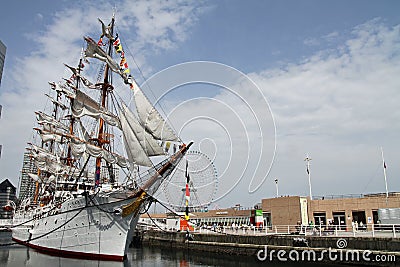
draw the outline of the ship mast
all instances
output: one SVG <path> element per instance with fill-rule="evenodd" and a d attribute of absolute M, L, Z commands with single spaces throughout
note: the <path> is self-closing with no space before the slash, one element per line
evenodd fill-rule
<path fill-rule="evenodd" d="M 75 93 L 79 90 L 80 77 L 79 73 L 80 74 L 82 67 L 82 57 L 81 55 L 79 62 L 79 64 L 77 70 L 78 75 L 76 75 L 76 79 L 75 88 L 76 86 Z M 73 161 L 72 157 L 71 148 L 72 147 L 68 146 L 67 157 L 66 163 L 68 166 L 72 166 L 73 165 Z M 74 124 L 75 120 L 74 115 L 73 117 L 71 113 L 70 118 L 69 133 L 70 135 L 74 135 Z M 72 97 L 70 101 L 71 108 L 72 108 L 74 104 L 74 100 Z"/>
<path fill-rule="evenodd" d="M 60 100 L 61 94 L 62 93 L 57 93 L 56 96 L 56 102 L 53 102 L 54 105 L 52 113 L 53 118 L 57 120 L 58 109 L 59 105 L 58 101 Z M 35 184 L 35 189 L 33 201 L 34 204 L 37 204 L 40 190 L 39 181 L 36 181 Z M 53 152 L 54 145 L 54 141 L 53 139 L 50 143 L 48 150 L 51 152 Z M 40 169 L 38 167 L 37 171 L 37 175 L 39 178 L 42 173 Z M 43 140 L 41 143 L 41 148 L 43 148 L 45 144 L 45 143 Z M 45 174 L 48 175 L 48 174 L 49 173 Z"/>
<path fill-rule="evenodd" d="M 107 63 L 105 66 L 103 83 L 102 86 L 101 101 L 101 105 L 104 109 L 106 107 L 106 103 L 108 91 L 108 90 L 113 88 L 111 84 L 109 84 L 109 77 L 111 73 L 109 75 L 109 67 Z M 109 142 L 106 136 L 104 124 L 104 121 L 100 116 L 99 121 L 99 129 L 97 138 L 98 144 L 98 146 L 102 148 L 105 143 L 109 143 Z M 101 161 L 101 156 L 96 158 L 95 182 L 95 187 L 98 187 L 100 184 Z M 112 40 L 110 39 L 109 41 L 107 54 L 110 56 L 112 55 Z M 114 15 L 113 13 L 112 19 L 110 23 L 110 30 L 111 36 L 113 35 L 114 21 Z"/>

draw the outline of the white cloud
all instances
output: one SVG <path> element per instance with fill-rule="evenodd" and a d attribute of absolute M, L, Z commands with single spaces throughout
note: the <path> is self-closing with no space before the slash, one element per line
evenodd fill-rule
<path fill-rule="evenodd" d="M 57 81 L 64 77 L 69 77 L 71 73 L 62 64 L 77 65 L 81 50 L 84 45 L 83 36 L 88 35 L 97 40 L 100 35 L 100 25 L 97 18 L 101 18 L 105 23 L 109 22 L 113 6 L 105 1 L 100 2 L 94 3 L 85 2 L 68 8 L 60 9 L 49 19 L 51 23 L 33 32 L 22 34 L 28 39 L 26 43 L 34 52 L 18 59 L 18 65 L 9 66 L 11 75 L 10 80 L 7 84 L 12 84 L 12 88 L 1 87 L 1 103 L 4 108 L 1 123 L 0 139 L 3 145 L 2 159 L 0 163 L 1 177 L 9 177 L 16 186 L 22 162 L 22 157 L 26 143 L 31 132 L 30 128 L 34 125 L 34 111 L 42 108 L 44 101 L 43 94 L 49 91 L 48 81 Z M 142 64 L 146 63 L 147 50 L 157 51 L 177 48 L 187 37 L 191 28 L 201 13 L 201 3 L 184 1 L 176 2 L 158 1 L 122 1 L 117 4 L 118 8 L 116 16 L 118 21 L 117 26 L 126 35 L 121 37 L 125 45 L 125 49 L 129 48 L 126 44 L 131 44 L 133 39 L 136 43 L 141 45 L 137 48 L 142 56 L 137 56 L 137 61 Z M 134 66 L 131 55 L 127 55 L 129 63 Z M 37 14 L 37 18 L 42 18 L 42 14 Z"/>
<path fill-rule="evenodd" d="M 163 1 L 154 1 L 151 4 L 146 1 L 127 1 L 122 8 L 124 9 L 123 14 L 123 21 L 131 22 L 130 25 L 125 25 L 128 27 L 133 25 L 136 30 L 136 41 L 135 43 L 139 49 L 143 49 L 144 46 L 149 45 L 156 50 L 161 49 L 167 49 L 176 48 L 179 43 L 187 39 L 189 28 L 197 21 L 199 14 L 201 14 L 203 10 L 200 3 L 193 1 Z"/>
<path fill-rule="evenodd" d="M 315 194 L 336 193 L 364 193 L 357 190 L 374 191 L 384 191 L 383 179 L 379 173 L 375 179 L 381 182 L 381 186 L 365 187 L 366 181 L 380 164 L 380 148 L 382 144 L 394 161 L 399 158 L 398 148 L 400 143 L 396 135 L 400 130 L 400 113 L 398 109 L 400 98 L 400 78 L 398 74 L 400 70 L 400 42 L 399 25 L 391 28 L 381 24 L 380 20 L 373 20 L 355 28 L 351 39 L 336 50 L 321 51 L 308 60 L 297 65 L 293 64 L 284 69 L 275 69 L 250 75 L 260 85 L 271 104 L 277 125 L 278 143 L 278 158 L 273 172 L 284 177 L 281 181 L 281 187 L 286 186 L 290 194 L 298 194 L 299 188 L 303 188 L 303 194 L 307 194 L 307 184 L 303 159 L 306 153 L 310 153 L 315 166 L 314 179 Z M 392 178 L 392 190 L 399 190 L 400 183 Z M 391 171 L 398 173 L 400 168 L 393 165 Z"/>
<path fill-rule="evenodd" d="M 308 194 L 308 189 L 304 161 L 305 154 L 309 152 L 312 159 L 313 194 L 336 193 L 359 193 L 355 190 L 378 191 L 384 189 L 380 175 L 376 170 L 380 165 L 380 145 L 384 146 L 388 168 L 389 186 L 398 191 L 400 185 L 393 176 L 400 171 L 395 162 L 400 158 L 398 150 L 399 144 L 397 135 L 400 129 L 400 113 L 398 106 L 400 99 L 399 57 L 400 45 L 399 26 L 389 28 L 376 19 L 355 28 L 352 37 L 334 50 L 320 51 L 301 63 L 292 63 L 281 69 L 272 69 L 250 74 L 250 76 L 262 90 L 270 104 L 277 125 L 278 143 L 277 159 L 268 180 L 256 194 L 246 195 L 257 159 L 251 161 L 244 180 L 223 202 L 227 205 L 239 200 L 237 195 L 246 196 L 239 202 L 249 206 L 263 197 L 274 195 L 273 178 L 279 178 L 281 194 Z M 23 151 L 33 125 L 33 111 L 43 107 L 43 93 L 49 90 L 46 82 L 70 75 L 61 63 L 76 64 L 83 42 L 82 35 L 90 32 L 95 40 L 100 29 L 97 17 L 102 18 L 107 24 L 112 6 L 108 4 L 89 5 L 77 8 L 62 10 L 55 14 L 51 25 L 30 34 L 29 45 L 37 47 L 34 53 L 19 59 L 19 65 L 13 67 L 13 88 L 2 88 L 1 101 L 4 107 L 1 125 L 0 138 L 3 145 L 3 157 L 0 163 L 3 177 L 11 177 L 15 185 L 21 164 Z M 205 9 L 197 2 L 127 1 L 117 6 L 117 27 L 125 44 L 133 44 L 135 57 L 140 65 L 144 63 L 149 52 L 158 52 L 175 48 L 190 36 L 190 30 Z M 197 115 L 209 115 L 224 123 L 229 130 L 235 147 L 231 148 L 224 137 L 224 130 L 207 120 L 207 128 L 202 128 L 205 124 L 194 124 L 187 129 L 186 136 L 199 139 L 212 136 L 219 146 L 219 151 L 228 146 L 226 154 L 220 152 L 217 167 L 222 174 L 228 165 L 234 167 L 226 170 L 223 179 L 228 182 L 220 185 L 220 190 L 228 189 L 243 170 L 243 162 L 247 158 L 248 144 L 240 141 L 246 134 L 250 136 L 250 146 L 255 149 L 260 142 L 257 126 L 251 111 L 238 97 L 223 91 L 219 92 L 212 97 L 225 105 L 200 101 L 192 101 L 183 106 L 177 119 L 182 123 Z M 246 88 L 235 87 L 240 90 L 240 96 L 250 103 L 250 107 L 257 114 L 265 114 L 266 107 L 259 95 Z M 229 149 L 235 153 L 235 162 L 229 164 Z M 263 126 L 267 136 L 271 137 L 271 128 Z M 341 34 L 334 32 L 325 38 L 335 38 Z M 265 146 L 271 148 L 270 139 L 264 138 Z M 262 176 L 256 176 L 255 185 L 259 183 Z M 230 86 L 237 86 L 240 82 L 236 80 Z M 267 148 L 264 152 L 270 156 L 271 151 Z M 244 121 L 243 126 L 238 118 Z"/>

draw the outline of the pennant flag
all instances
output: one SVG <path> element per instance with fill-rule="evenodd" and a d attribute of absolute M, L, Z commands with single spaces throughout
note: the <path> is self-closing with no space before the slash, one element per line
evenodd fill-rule
<path fill-rule="evenodd" d="M 120 65 L 121 67 L 125 64 L 126 60 L 125 58 L 122 58 L 120 62 Z"/>
<path fill-rule="evenodd" d="M 185 176 L 187 179 L 187 183 L 189 183 L 188 176 L 188 161 L 186 160 Z"/>
<path fill-rule="evenodd" d="M 190 217 L 189 219 L 189 210 L 188 205 L 185 210 L 185 220 L 188 221 L 189 221 Z"/>
<path fill-rule="evenodd" d="M 118 34 L 116 34 L 116 37 L 113 43 L 114 48 L 115 47 L 119 45 L 120 45 L 120 40 Z"/>
<path fill-rule="evenodd" d="M 120 38 L 119 40 L 118 34 L 117 34 L 115 39 L 113 43 L 113 45 L 117 53 L 121 53 L 123 51 L 121 43 L 120 42 Z"/>
<path fill-rule="evenodd" d="M 190 193 L 189 186 L 190 185 L 186 184 L 186 190 L 185 195 L 186 205 L 188 205 L 190 200 Z"/>
<path fill-rule="evenodd" d="M 120 44 L 116 46 L 115 47 L 117 53 L 121 53 L 122 51 L 122 45 Z"/>
<path fill-rule="evenodd" d="M 169 142 L 170 141 L 166 142 L 165 148 L 165 152 L 168 153 L 171 143 Z"/>
<path fill-rule="evenodd" d="M 124 79 L 125 84 L 129 84 L 131 89 L 133 89 L 133 83 L 132 78 L 130 75 L 130 70 L 127 62 L 126 62 L 124 50 L 123 49 L 119 37 L 117 33 L 116 36 L 113 42 L 113 47 L 114 45 L 115 50 L 120 56 L 121 60 L 119 64 L 120 66 L 120 73 L 121 75 Z"/>
<path fill-rule="evenodd" d="M 185 195 L 186 209 L 185 218 L 188 222 L 189 218 L 189 210 L 190 192 L 189 185 L 190 179 L 188 169 L 188 162 L 186 159 L 186 165 L 185 172 L 186 182 Z"/>

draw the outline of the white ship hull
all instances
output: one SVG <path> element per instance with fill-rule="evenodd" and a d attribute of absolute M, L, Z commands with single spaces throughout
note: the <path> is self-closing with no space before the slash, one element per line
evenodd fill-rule
<path fill-rule="evenodd" d="M 14 228 L 12 234 L 13 240 L 46 253 L 53 254 L 60 256 L 79 258 L 122 261 L 131 242 L 139 217 L 133 213 L 127 216 L 122 217 L 120 212 L 114 212 L 119 209 L 124 205 L 131 203 L 134 199 L 116 201 L 103 197 L 96 197 L 86 205 L 86 199 L 83 197 L 64 202 L 58 213 L 52 212 L 46 212 L 44 208 L 40 211 L 41 215 L 36 211 L 16 213 L 14 219 L 14 226 L 25 221 L 33 220 L 19 227 Z"/>

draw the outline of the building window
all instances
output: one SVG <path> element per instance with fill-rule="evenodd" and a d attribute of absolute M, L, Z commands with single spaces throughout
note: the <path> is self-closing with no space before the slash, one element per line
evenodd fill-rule
<path fill-rule="evenodd" d="M 379 218 L 378 214 L 378 210 L 373 210 L 372 212 L 373 218 L 373 222 L 374 224 L 378 224 Z"/>
<path fill-rule="evenodd" d="M 361 211 L 352 211 L 353 222 L 357 222 L 355 223 L 360 224 L 361 222 L 365 225 L 366 224 L 366 220 L 365 211 L 363 210 Z"/>
<path fill-rule="evenodd" d="M 326 223 L 326 213 L 324 212 L 314 212 L 314 219 L 316 227 L 318 225 L 324 225 L 325 227 Z"/>
<path fill-rule="evenodd" d="M 264 225 L 268 227 L 272 227 L 272 220 L 271 213 L 269 212 L 265 212 L 264 214 L 263 212 L 263 217 Z"/>
<path fill-rule="evenodd" d="M 346 230 L 345 212 L 333 212 L 333 224 L 338 227 L 336 228 L 339 230 Z"/>

